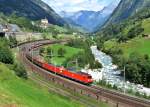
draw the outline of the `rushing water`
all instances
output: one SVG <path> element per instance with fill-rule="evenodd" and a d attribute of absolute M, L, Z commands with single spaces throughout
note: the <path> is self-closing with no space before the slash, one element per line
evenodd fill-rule
<path fill-rule="evenodd" d="M 96 49 L 98 48 L 96 46 L 92 46 L 91 48 L 92 52 L 94 55 L 96 60 L 98 60 L 103 66 L 102 70 L 101 70 L 103 77 L 103 79 L 110 83 L 111 84 L 115 84 L 120 86 L 123 85 L 124 82 L 122 77 L 120 75 L 119 77 L 120 71 L 118 70 L 116 70 L 116 66 L 114 64 L 113 66 L 112 59 L 112 58 L 104 53 Z"/>
<path fill-rule="evenodd" d="M 146 94 L 150 95 L 150 89 L 145 87 L 143 87 L 140 85 L 136 85 L 133 83 L 127 82 L 129 81 L 124 82 L 124 78 L 119 75 L 120 74 L 120 70 L 115 69 L 118 67 L 114 65 L 113 66 L 112 59 L 108 54 L 107 56 L 104 52 L 97 50 L 97 47 L 96 46 L 92 46 L 91 48 L 92 52 L 95 57 L 95 59 L 99 61 L 103 66 L 102 70 L 101 68 L 102 75 L 102 79 L 109 83 L 110 84 L 114 85 L 115 84 L 118 88 L 123 89 L 131 89 L 135 91 L 139 91 L 144 93 L 148 93 Z"/>

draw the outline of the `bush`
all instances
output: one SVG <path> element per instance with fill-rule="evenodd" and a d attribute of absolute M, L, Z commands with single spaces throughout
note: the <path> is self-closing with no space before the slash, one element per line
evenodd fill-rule
<path fill-rule="evenodd" d="M 13 69 L 18 77 L 20 77 L 26 79 L 28 78 L 27 73 L 24 66 L 22 65 L 24 64 L 20 64 L 16 63 L 13 68 Z"/>
<path fill-rule="evenodd" d="M 47 56 L 48 54 L 51 58 L 52 56 L 53 51 L 51 47 L 48 47 L 47 50 Z"/>
<path fill-rule="evenodd" d="M 105 82 L 107 81 L 101 80 L 97 83 L 102 86 L 106 86 L 107 83 Z"/>
<path fill-rule="evenodd" d="M 91 50 L 90 47 L 93 43 L 90 39 L 86 38 L 88 39 L 81 40 L 83 39 L 77 39 L 69 41 L 67 45 L 72 47 L 84 49 L 84 52 L 80 53 L 76 56 L 77 57 L 73 59 L 79 59 L 79 62 L 83 64 L 80 64 L 83 68 L 85 65 L 89 65 L 89 68 L 92 69 L 101 68 L 101 64 L 98 63 L 100 62 L 95 61 L 94 55 L 93 55 Z"/>
<path fill-rule="evenodd" d="M 141 24 L 138 25 L 130 29 L 130 31 L 128 33 L 128 38 L 132 39 L 133 38 L 137 36 L 143 32 L 144 30 L 141 26 Z"/>
<path fill-rule="evenodd" d="M 113 85 L 113 89 L 118 90 L 117 86 L 115 85 Z"/>
<path fill-rule="evenodd" d="M 93 65 L 94 70 L 95 69 L 102 68 L 102 64 L 100 63 L 96 60 L 94 64 Z"/>
<path fill-rule="evenodd" d="M 40 50 L 40 54 L 44 53 L 45 52 L 45 48 L 41 47 L 43 48 L 40 48 L 39 52 Z"/>
<path fill-rule="evenodd" d="M 122 35 L 118 37 L 118 42 L 120 42 L 118 43 L 125 42 L 130 39 L 126 36 L 124 35 Z"/>
<path fill-rule="evenodd" d="M 48 34 L 49 33 L 43 33 L 42 36 L 43 39 L 46 39 Z"/>
<path fill-rule="evenodd" d="M 146 55 L 140 55 L 137 53 L 131 53 L 131 54 L 127 62 L 126 63 L 126 76 L 130 81 L 140 84 L 142 84 L 147 87 L 150 87 L 150 77 L 149 79 L 150 73 L 149 71 L 150 67 L 150 60 L 148 56 Z"/>
<path fill-rule="evenodd" d="M 136 92 L 135 95 L 140 97 L 141 96 L 139 92 Z"/>
<path fill-rule="evenodd" d="M 63 48 L 59 48 L 58 51 L 58 55 L 61 57 L 63 57 L 66 52 L 67 51 Z"/>
<path fill-rule="evenodd" d="M 11 51 L 8 47 L 0 46 L 0 62 L 2 62 L 8 64 L 13 64 L 14 61 L 13 56 Z"/>
<path fill-rule="evenodd" d="M 9 41 L 10 43 L 9 44 L 12 49 L 14 47 L 17 46 L 18 42 L 16 38 L 16 37 L 9 36 Z M 13 34 L 13 36 L 14 36 L 14 35 Z"/>

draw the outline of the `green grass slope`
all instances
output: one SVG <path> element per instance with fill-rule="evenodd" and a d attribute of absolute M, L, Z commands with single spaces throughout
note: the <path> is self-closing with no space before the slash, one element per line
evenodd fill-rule
<path fill-rule="evenodd" d="M 76 103 L 72 101 L 67 98 L 62 97 L 52 93 L 50 93 L 44 88 L 42 88 L 38 86 L 33 82 L 29 80 L 24 80 L 20 79 L 13 74 L 13 72 L 8 69 L 4 64 L 0 63 L 0 107 L 7 107 L 11 106 L 20 107 L 83 107 L 79 104 L 76 104 Z"/>
<path fill-rule="evenodd" d="M 54 57 L 51 59 L 53 64 L 56 63 L 54 64 L 60 65 L 64 63 L 67 59 L 72 57 L 80 52 L 84 51 L 81 49 L 71 47 L 59 44 L 53 44 L 55 45 L 50 45 L 51 48 L 54 52 L 53 51 Z M 61 48 L 65 49 L 66 53 L 65 52 L 64 57 L 60 57 L 56 56 L 58 55 L 57 51 L 58 53 L 58 49 L 60 49 Z"/>
<path fill-rule="evenodd" d="M 116 40 L 112 41 L 112 40 L 105 42 L 105 45 L 104 46 L 106 50 L 108 50 L 112 48 L 113 47 L 117 47 L 122 49 L 125 57 L 128 57 L 131 53 L 136 52 L 143 55 L 146 54 L 148 54 L 150 57 L 150 38 L 135 38 L 125 43 L 120 43 L 120 44 L 115 41 Z"/>
<path fill-rule="evenodd" d="M 144 28 L 144 32 L 145 34 L 149 34 L 150 36 L 150 18 L 143 20 L 142 24 L 142 28 Z"/>

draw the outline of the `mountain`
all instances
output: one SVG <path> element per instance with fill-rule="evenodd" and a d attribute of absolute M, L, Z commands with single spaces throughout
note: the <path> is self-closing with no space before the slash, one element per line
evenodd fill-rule
<path fill-rule="evenodd" d="M 74 15 L 75 13 L 76 12 L 71 12 L 61 11 L 59 14 L 60 16 L 65 17 L 70 17 Z"/>
<path fill-rule="evenodd" d="M 95 31 L 96 29 L 100 27 L 107 21 L 109 17 L 112 13 L 115 8 L 117 7 L 118 3 L 119 2 L 114 2 L 112 3 L 106 7 L 105 7 L 100 11 L 92 11 L 82 10 L 77 12 L 71 13 L 73 12 L 66 12 L 62 11 L 60 14 L 65 20 L 69 20 L 69 22 L 74 22 L 76 24 L 81 26 L 88 31 L 91 32 Z M 118 1 L 120 0 L 116 0 Z"/>
<path fill-rule="evenodd" d="M 101 24 L 105 21 L 107 20 L 104 20 L 108 18 L 108 16 L 103 16 L 101 12 L 101 11 L 96 12 L 94 11 L 82 11 L 84 10 L 77 12 L 73 13 L 75 14 L 71 13 L 74 15 L 70 15 L 70 13 L 68 14 L 63 14 L 66 16 L 62 16 L 64 19 L 74 25 L 79 25 L 83 27 L 85 29 L 91 32 L 95 29 L 94 28 Z"/>
<path fill-rule="evenodd" d="M 26 17 L 32 20 L 38 20 L 42 19 L 46 17 L 51 24 L 64 25 L 65 23 L 65 22 L 59 15 L 54 12 L 54 10 L 42 1 L 40 0 L 0 0 L 0 12 L 4 13 L 5 15 L 9 15 L 13 13 L 16 13 L 16 15 Z"/>
<path fill-rule="evenodd" d="M 150 8 L 150 0 L 121 0 L 118 6 L 113 13 L 109 19 L 106 24 L 107 25 L 111 23 L 117 23 L 122 21 L 133 15 L 139 11 L 140 10 L 146 7 L 149 8 Z"/>
<path fill-rule="evenodd" d="M 127 40 L 131 39 L 140 35 L 149 35 L 150 33 L 149 34 L 150 11 L 150 0 L 130 0 L 132 1 L 126 0 L 127 1 L 122 0 L 119 5 L 114 12 L 106 24 L 96 32 L 96 36 L 97 35 L 107 38 L 107 39 L 116 38 L 118 39 L 119 37 L 119 41 L 127 41 Z"/>

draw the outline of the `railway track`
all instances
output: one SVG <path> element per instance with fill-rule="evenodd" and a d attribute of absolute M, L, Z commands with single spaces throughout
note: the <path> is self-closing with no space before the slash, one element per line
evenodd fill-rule
<path fill-rule="evenodd" d="M 59 41 L 41 40 L 42 41 L 37 41 L 29 43 L 27 43 L 20 45 L 21 53 L 24 63 L 33 69 L 35 70 L 33 71 L 39 74 L 43 77 L 47 79 L 48 80 L 55 82 L 58 84 L 62 85 L 67 88 L 71 88 L 74 91 L 92 98 L 98 101 L 104 101 L 111 104 L 116 107 L 150 107 L 150 101 L 148 100 L 142 99 L 135 97 L 127 95 L 114 91 L 106 89 L 96 86 L 86 86 L 75 82 L 59 76 L 49 72 L 35 65 L 27 59 L 25 55 L 28 51 L 30 47 L 36 45 L 40 44 L 39 47 L 43 46 L 44 45 L 57 43 L 64 42 L 68 42 L 65 40 Z"/>
<path fill-rule="evenodd" d="M 77 96 L 72 95 L 71 93 L 67 92 L 64 90 L 58 88 L 54 86 L 50 86 L 46 81 L 39 79 L 31 75 L 30 74 L 30 79 L 34 81 L 40 85 L 45 87 L 48 88 L 49 92 L 53 92 L 61 95 L 69 98 L 72 100 L 76 101 L 80 101 L 79 102 L 87 107 L 99 107 L 99 106 L 90 102 L 88 102 L 85 100 Z"/>

